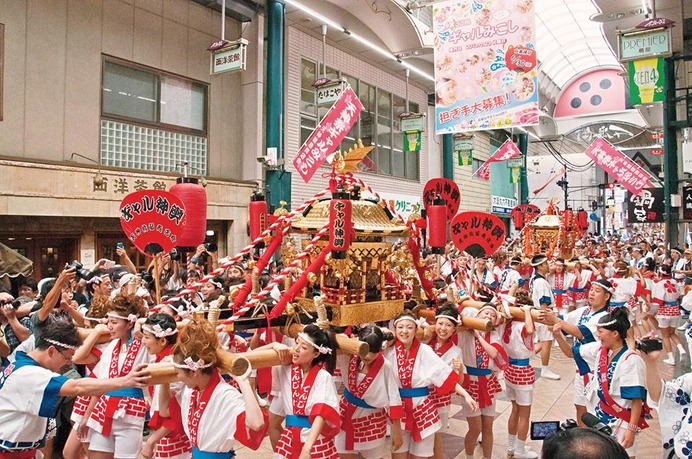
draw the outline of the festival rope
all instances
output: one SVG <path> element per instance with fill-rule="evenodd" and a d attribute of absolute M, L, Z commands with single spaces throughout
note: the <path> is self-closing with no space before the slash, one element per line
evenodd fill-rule
<path fill-rule="evenodd" d="M 256 244 L 264 241 L 265 237 L 270 236 L 272 232 L 281 227 L 284 235 L 291 229 L 290 220 L 322 198 L 326 194 L 331 192 L 328 188 L 316 194 L 294 210 L 278 217 L 276 221 L 273 223 L 258 236 L 239 252 L 234 256 L 226 260 L 215 269 L 196 282 L 179 291 L 173 296 L 163 301 L 158 305 L 150 309 L 151 313 L 159 310 L 162 305 L 169 305 L 174 303 L 188 294 L 194 294 L 204 284 L 218 275 L 223 274 L 225 270 L 243 259 L 245 255 L 249 253 L 254 249 Z"/>

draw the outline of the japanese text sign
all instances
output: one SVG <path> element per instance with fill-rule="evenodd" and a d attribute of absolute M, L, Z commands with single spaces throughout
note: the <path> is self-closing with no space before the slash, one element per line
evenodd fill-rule
<path fill-rule="evenodd" d="M 341 142 L 358 118 L 363 106 L 354 92 L 349 86 L 342 93 L 341 97 L 337 100 L 299 150 L 293 161 L 293 165 L 307 184 L 315 172 L 331 153 L 339 148 Z"/>
<path fill-rule="evenodd" d="M 602 138 L 598 138 L 586 149 L 585 154 L 609 174 L 613 176 L 615 180 L 633 194 L 639 194 L 644 187 L 649 183 L 650 177 L 648 173 L 628 157 L 614 147 L 607 141 Z"/>
<path fill-rule="evenodd" d="M 630 195 L 628 203 L 628 221 L 631 223 L 646 223 L 663 222 L 665 206 L 664 199 L 664 192 L 663 188 L 647 188 L 642 190 L 640 194 L 636 195 Z"/>
<path fill-rule="evenodd" d="M 451 220 L 453 216 L 457 213 L 460 203 L 460 191 L 458 186 L 453 180 L 441 178 L 436 178 L 428 181 L 424 187 L 423 196 L 423 204 L 424 208 L 431 204 L 433 200 L 438 195 L 446 201 L 447 211 L 447 219 Z"/>
<path fill-rule="evenodd" d="M 484 180 L 488 181 L 490 177 L 490 165 L 495 162 L 506 161 L 521 154 L 521 153 L 517 146 L 508 138 L 483 164 L 475 173 L 476 176 Z"/>
<path fill-rule="evenodd" d="M 140 251 L 150 254 L 155 254 L 162 251 L 169 252 L 175 247 L 178 240 L 182 236 L 186 221 L 186 214 L 183 202 L 176 196 L 169 192 L 160 190 L 142 190 L 128 194 L 120 203 L 120 220 L 123 230 L 128 238 Z"/>
<path fill-rule="evenodd" d="M 450 229 L 452 241 L 458 250 L 465 251 L 474 257 L 488 257 L 498 250 L 504 241 L 505 235 L 505 226 L 500 218 L 491 214 L 482 212 L 463 212 L 458 214 L 452 219 Z"/>
<path fill-rule="evenodd" d="M 683 212 L 683 220 L 692 220 L 692 186 L 685 186 L 682 188 Z"/>
<path fill-rule="evenodd" d="M 435 64 L 435 128 L 437 134 L 533 125 L 538 123 L 538 99 L 536 37 L 534 2 L 529 0 L 519 1 L 452 1 L 437 3 L 433 6 L 433 30 L 435 34 L 434 58 Z"/>

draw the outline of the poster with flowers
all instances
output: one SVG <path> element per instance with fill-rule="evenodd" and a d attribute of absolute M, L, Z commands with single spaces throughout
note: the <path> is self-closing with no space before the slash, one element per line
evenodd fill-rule
<path fill-rule="evenodd" d="M 433 6 L 435 39 L 434 50 L 436 89 L 435 123 L 436 133 L 440 134 L 533 125 L 538 124 L 537 56 L 535 46 L 535 25 L 534 0 L 468 0 L 443 2 Z"/>

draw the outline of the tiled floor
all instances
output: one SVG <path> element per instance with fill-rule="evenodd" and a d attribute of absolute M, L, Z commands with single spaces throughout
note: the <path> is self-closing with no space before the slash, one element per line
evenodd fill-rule
<path fill-rule="evenodd" d="M 561 354 L 557 348 L 553 348 L 551 363 L 551 369 L 563 378 L 557 381 L 540 378 L 536 381 L 534 392 L 534 402 L 532 408 L 532 420 L 555 420 L 562 421 L 575 417 L 572 393 L 572 382 L 574 375 L 574 362 Z M 445 455 L 443 459 L 464 458 L 463 449 L 463 438 L 467 429 L 466 423 L 460 415 L 459 399 L 457 398 L 453 403 L 449 426 L 443 434 L 444 449 Z M 502 393 L 497 400 L 497 415 L 494 426 L 494 439 L 493 458 L 506 458 L 507 433 L 507 422 L 512 405 Z M 651 427 L 640 433 L 637 440 L 638 450 L 637 458 L 661 458 L 661 443 L 659 425 L 656 412 L 649 423 Z M 267 438 L 258 451 L 253 451 L 241 446 L 236 452 L 238 458 L 271 458 L 271 449 Z M 685 358 L 683 363 L 673 367 L 660 363 L 659 370 L 662 379 L 668 379 L 690 371 L 689 359 Z M 527 444 L 535 451 L 540 451 L 541 442 L 528 440 Z M 482 458 L 480 444 L 475 451 L 475 458 Z M 536 358 L 531 361 L 535 367 L 540 366 L 540 360 Z M 537 369 L 537 376 L 541 372 Z"/>

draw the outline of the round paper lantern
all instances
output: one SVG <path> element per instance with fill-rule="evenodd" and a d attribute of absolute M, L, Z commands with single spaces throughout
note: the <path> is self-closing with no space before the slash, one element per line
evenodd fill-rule
<path fill-rule="evenodd" d="M 267 204 L 264 195 L 255 192 L 251 197 L 251 201 L 249 204 L 249 232 L 250 240 L 254 241 L 259 235 L 267 229 Z M 262 248 L 265 246 L 264 242 L 260 242 L 255 245 L 256 248 Z"/>
<path fill-rule="evenodd" d="M 187 223 L 185 227 L 184 232 L 178 243 L 178 247 L 196 247 L 204 242 L 206 234 L 207 199 L 205 189 L 199 183 L 198 179 L 189 177 L 179 177 L 169 191 L 180 199 L 184 203 L 187 215 Z"/>
<path fill-rule="evenodd" d="M 330 222 L 331 226 L 330 237 L 332 256 L 335 259 L 345 259 L 351 243 L 352 227 L 352 205 L 349 193 L 345 191 L 343 185 L 338 185 L 335 192 L 332 195 L 332 199 L 330 203 Z"/>
<path fill-rule="evenodd" d="M 428 232 L 428 244 L 433 254 L 444 254 L 446 245 L 447 209 L 447 205 L 446 201 L 438 196 L 433 199 L 432 204 L 428 204 L 426 208 Z"/>

